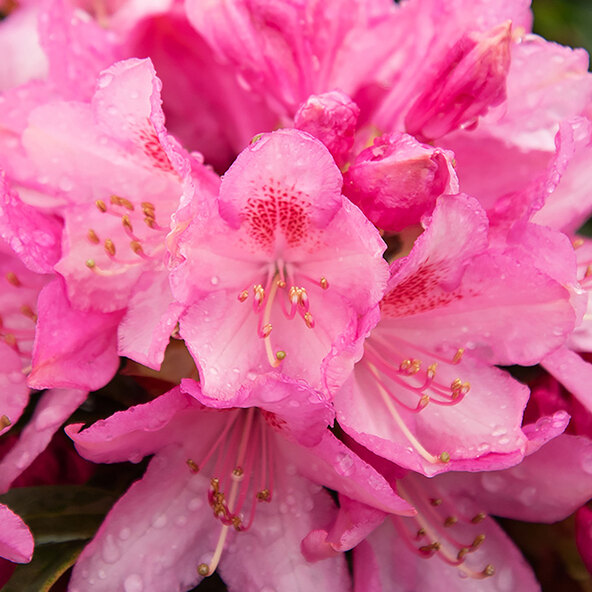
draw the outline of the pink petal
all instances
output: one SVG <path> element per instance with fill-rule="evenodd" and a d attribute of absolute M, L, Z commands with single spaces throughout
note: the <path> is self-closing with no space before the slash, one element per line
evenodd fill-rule
<path fill-rule="evenodd" d="M 341 166 L 348 161 L 350 152 L 353 146 L 359 110 L 356 104 L 346 95 L 338 90 L 323 94 L 311 96 L 301 105 L 294 118 L 294 127 L 312 135 L 321 140 L 331 153 L 337 164 Z"/>
<path fill-rule="evenodd" d="M 565 348 L 561 348 L 546 356 L 542 363 L 543 367 L 561 383 L 585 406 L 588 411 L 592 412 L 592 394 L 590 391 L 590 386 L 592 379 L 592 364 L 584 360 L 576 353 Z"/>
<path fill-rule="evenodd" d="M 460 569 L 444 562 L 437 555 L 429 558 L 424 558 L 412 553 L 390 523 L 386 523 L 374 532 L 367 540 L 362 553 L 359 557 L 354 552 L 354 570 L 358 569 L 358 563 L 361 559 L 370 560 L 377 568 L 377 573 L 371 579 L 373 592 L 404 592 L 408 590 L 428 590 L 432 592 L 494 592 L 516 590 L 528 592 L 538 592 L 540 588 L 530 568 L 504 532 L 489 518 L 478 526 L 486 536 L 485 541 L 477 551 L 468 555 L 466 561 L 468 568 L 478 574 L 488 565 L 493 565 L 495 572 L 493 576 L 484 578 L 459 577 Z M 357 591 L 362 592 L 365 587 L 356 587 Z"/>
<path fill-rule="evenodd" d="M 26 563 L 30 561 L 33 553 L 34 541 L 31 533 L 23 521 L 6 506 L 0 503 L 0 521 L 2 524 L 2 528 L 0 532 L 0 556 L 16 563 Z"/>
<path fill-rule="evenodd" d="M 0 491 L 7 491 L 13 481 L 31 465 L 40 453 L 44 451 L 54 435 L 59 428 L 87 397 L 87 391 L 52 389 L 43 394 L 35 409 L 34 415 L 20 433 L 18 441 L 0 461 Z"/>
<path fill-rule="evenodd" d="M 65 289 L 60 280 L 56 279 L 46 286 L 39 295 L 38 308 L 39 317 L 36 330 L 32 364 L 33 368 L 29 375 L 28 384 L 34 388 L 45 388 L 56 387 L 95 390 L 105 385 L 113 376 L 119 365 L 119 358 L 116 351 L 116 328 L 121 318 L 121 313 L 84 312 L 72 308 L 65 293 Z"/>
<path fill-rule="evenodd" d="M 374 145 L 361 152 L 345 174 L 344 193 L 363 210 L 366 215 L 380 228 L 391 231 L 399 231 L 411 225 L 419 223 L 423 214 L 430 214 L 435 204 L 437 197 L 444 193 L 458 193 L 458 184 L 452 165 L 452 154 L 420 143 L 406 134 L 391 134 L 374 139 Z"/>
<path fill-rule="evenodd" d="M 22 362 L 18 354 L 8 345 L 2 342 L 0 345 L 0 358 L 2 361 L 0 369 L 0 433 L 7 432 L 11 425 L 17 422 L 28 402 L 29 394 L 29 389 L 26 383 L 26 377 L 22 370 Z"/>

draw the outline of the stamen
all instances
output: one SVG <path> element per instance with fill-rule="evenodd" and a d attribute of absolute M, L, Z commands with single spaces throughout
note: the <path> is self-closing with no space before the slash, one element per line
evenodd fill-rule
<path fill-rule="evenodd" d="M 94 269 L 96 266 L 96 264 L 94 260 L 92 259 L 88 259 L 85 264 L 90 269 Z"/>
<path fill-rule="evenodd" d="M 277 360 L 281 361 L 285 359 L 287 354 L 286 353 L 285 351 L 281 350 L 280 350 L 276 352 L 275 356 Z"/>
<path fill-rule="evenodd" d="M 310 329 L 314 328 L 315 324 L 314 319 L 309 311 L 304 314 L 304 319 L 306 326 Z"/>
<path fill-rule="evenodd" d="M 323 290 L 327 290 L 329 288 L 329 284 L 326 278 L 322 276 L 319 282 L 320 285 Z"/>
<path fill-rule="evenodd" d="M 130 220 L 129 216 L 127 214 L 123 216 L 122 217 L 122 224 L 125 230 L 129 232 L 129 233 L 133 233 L 133 227 Z"/>
<path fill-rule="evenodd" d="M 191 459 L 187 459 L 186 463 L 188 466 L 191 472 L 197 474 L 199 471 L 199 466 Z"/>
<path fill-rule="evenodd" d="M 110 239 L 106 239 L 104 243 L 104 248 L 107 254 L 111 256 L 114 256 L 116 252 L 115 246 L 112 240 Z"/>
<path fill-rule="evenodd" d="M 103 200 L 97 200 L 95 203 L 96 207 L 103 213 L 107 212 L 107 206 Z"/>
<path fill-rule="evenodd" d="M 5 415 L 1 415 L 3 416 L 0 416 L 0 429 L 3 429 L 10 426 L 12 423 L 10 419 Z"/>
<path fill-rule="evenodd" d="M 93 229 L 89 229 L 87 235 L 88 241 L 94 244 L 99 244 L 100 240 L 97 234 Z"/>
<path fill-rule="evenodd" d="M 471 523 L 476 524 L 480 523 L 481 522 L 486 518 L 486 514 L 482 512 L 480 512 L 471 519 Z"/>
<path fill-rule="evenodd" d="M 452 364 L 458 364 L 462 360 L 464 352 L 464 348 L 459 348 L 453 357 L 452 362 Z"/>
<path fill-rule="evenodd" d="M 12 285 L 16 287 L 20 287 L 23 285 L 22 284 L 15 273 L 13 272 L 8 272 L 5 277 L 8 282 Z"/>
<path fill-rule="evenodd" d="M 110 199 L 111 203 L 115 205 L 122 206 L 127 209 L 131 211 L 135 209 L 133 204 L 132 203 L 132 202 L 125 198 L 114 195 L 111 195 Z"/>
<path fill-rule="evenodd" d="M 450 527 L 455 525 L 458 521 L 458 518 L 454 516 L 449 516 L 445 519 L 444 524 L 445 527 Z"/>
<path fill-rule="evenodd" d="M 247 300 L 248 296 L 248 290 L 243 290 L 237 297 L 240 302 L 244 302 Z"/>

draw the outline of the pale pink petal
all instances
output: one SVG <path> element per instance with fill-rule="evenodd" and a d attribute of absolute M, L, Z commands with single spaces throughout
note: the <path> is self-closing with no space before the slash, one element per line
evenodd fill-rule
<path fill-rule="evenodd" d="M 57 279 L 46 286 L 39 295 L 38 308 L 38 319 L 32 358 L 32 369 L 28 379 L 29 386 L 36 388 L 45 388 L 56 387 L 95 390 L 105 385 L 117 371 L 119 360 L 116 349 L 116 328 L 121 318 L 121 313 L 84 312 L 74 309 L 69 302 L 61 281 Z"/>
<path fill-rule="evenodd" d="M 389 513 L 395 513 L 403 515 L 414 515 L 414 510 L 410 505 L 396 494 L 380 474 L 327 431 L 319 444 L 310 448 L 299 446 L 288 440 L 276 440 L 282 455 L 290 460 L 294 470 L 298 470 L 301 474 L 313 481 L 340 492 L 351 498 Z"/>
<path fill-rule="evenodd" d="M 535 453 L 527 457 L 519 464 L 503 471 L 476 473 L 466 473 L 462 475 L 447 474 L 439 477 L 439 483 L 446 488 L 448 495 L 458 499 L 465 499 L 476 507 L 496 515 L 521 520 L 549 523 L 565 519 L 592 496 L 592 441 L 581 436 L 561 435 L 549 442 Z"/>
<path fill-rule="evenodd" d="M 388 374 L 375 374 L 374 359 L 366 354 L 370 363 L 360 362 L 354 371 L 354 377 L 334 396 L 338 422 L 350 436 L 373 452 L 400 465 L 429 476 L 451 470 L 489 470 L 513 465 L 522 458 L 527 443 L 521 429 L 522 413 L 528 398 L 528 389 L 513 380 L 508 374 L 467 356 L 457 366 L 439 361 L 433 382 L 441 386 L 437 392 L 430 384 L 418 393 L 426 377 L 413 378 L 401 373 L 400 377 L 389 379 Z M 401 359 L 422 359 L 424 365 L 432 364 L 432 360 L 408 344 L 400 344 L 393 352 L 401 351 Z M 455 401 L 451 386 L 456 378 L 469 390 Z M 421 409 L 420 400 L 425 396 L 430 398 L 428 404 Z M 449 401 L 442 393 L 448 388 Z"/>
<path fill-rule="evenodd" d="M 0 53 L 4 56 L 0 66 L 0 90 L 4 90 L 21 85 L 33 79 L 41 79 L 46 76 L 48 67 L 47 58 L 40 45 L 37 24 L 39 13 L 38 3 L 29 2 L 19 6 L 6 18 L 0 22 Z M 26 47 L 27 51 L 18 50 L 19 47 Z"/>
<path fill-rule="evenodd" d="M 23 521 L 5 505 L 0 504 L 0 521 L 2 528 L 0 531 L 0 556 L 13 562 L 20 563 L 26 563 L 30 561 L 33 553 L 34 541 L 31 533 Z"/>
<path fill-rule="evenodd" d="M 351 586 L 344 555 L 315 563 L 308 562 L 300 552 L 300 542 L 311 529 L 329 523 L 333 519 L 336 509 L 326 492 L 316 485 L 299 476 L 286 474 L 282 479 L 282 492 L 269 504 L 264 504 L 258 508 L 252 528 L 237 535 L 232 546 L 223 555 L 219 573 L 231 592 L 261 592 L 267 589 L 289 592 L 299 592 L 303 590 L 321 590 L 329 592 L 347 592 Z"/>
<path fill-rule="evenodd" d="M 429 558 L 421 557 L 412 552 L 392 525 L 388 521 L 366 540 L 366 544 L 360 557 L 354 551 L 354 571 L 358 570 L 358 560 L 370 560 L 377 568 L 377 572 L 372 578 L 373 592 L 405 592 L 409 590 L 428 590 L 432 592 L 509 592 L 515 590 L 527 592 L 538 592 L 540 588 L 530 568 L 506 534 L 489 518 L 485 522 L 480 524 L 480 531 L 486 535 L 485 541 L 477 551 L 467 556 L 466 564 L 460 568 L 447 564 L 436 555 Z M 479 577 L 480 573 L 487 565 L 492 565 L 495 571 L 493 575 L 485 578 Z M 473 577 L 460 576 L 462 568 L 473 573 Z M 363 585 L 358 585 L 355 592 L 365 592 Z M 358 584 L 362 584 L 361 579 L 357 579 Z M 409 543 L 416 544 L 414 540 Z"/>
<path fill-rule="evenodd" d="M 22 413 L 28 402 L 29 394 L 29 389 L 26 383 L 26 377 L 22 370 L 22 362 L 17 352 L 4 342 L 0 342 L 0 349 L 0 433 L 3 433 L 9 429 L 11 425 L 15 424 Z"/>
<path fill-rule="evenodd" d="M 199 383 L 189 379 L 184 379 L 181 384 L 181 391 L 189 394 L 206 406 L 220 409 L 236 407 L 256 407 L 274 415 L 274 423 L 277 429 L 282 431 L 286 437 L 293 438 L 301 445 L 309 447 L 318 444 L 325 434 L 328 426 L 333 424 L 334 412 L 332 405 L 322 394 L 313 390 L 301 380 L 291 380 L 286 377 L 279 379 L 269 376 L 262 376 L 257 379 L 251 388 L 238 391 L 232 400 L 221 400 L 209 397 L 202 392 Z"/>
<path fill-rule="evenodd" d="M 304 554 L 309 561 L 317 561 L 327 557 L 331 557 L 339 553 L 353 548 L 367 537 L 378 526 L 383 522 L 386 516 L 384 512 L 348 498 L 342 495 L 339 499 L 340 505 L 337 518 L 329 530 L 315 530 L 308 534 L 302 543 L 302 549 Z"/>
<path fill-rule="evenodd" d="M 329 152 L 317 141 L 307 134 L 293 130 L 279 130 L 272 134 L 265 134 L 240 154 L 233 165 L 224 176 L 220 190 L 220 214 L 233 228 L 237 228 L 246 217 L 250 238 L 266 247 L 278 236 L 273 233 L 281 229 L 288 245 L 302 239 L 298 234 L 300 222 L 315 228 L 325 228 L 336 214 L 341 204 L 340 194 L 342 177 Z M 276 215 L 286 215 L 291 225 L 283 224 L 280 217 L 280 228 L 262 226 L 262 215 L 274 216 L 270 205 L 265 212 L 258 213 L 255 207 L 261 207 L 274 193 L 278 193 L 279 209 Z M 301 221 L 297 216 L 307 218 Z"/>
<path fill-rule="evenodd" d="M 108 419 L 99 421 L 81 432 L 82 424 L 72 424 L 66 428 L 66 433 L 73 439 L 80 454 L 84 457 L 95 462 L 117 462 L 128 461 L 139 462 L 144 456 L 154 453 L 168 443 L 184 439 L 184 434 L 179 431 L 179 422 L 174 421 L 178 413 L 192 407 L 192 399 L 176 388 L 146 404 L 133 407 L 127 410 L 116 413 Z M 205 425 L 210 432 L 208 425 L 213 425 L 212 430 L 220 428 L 219 422 L 212 421 Z"/>
<path fill-rule="evenodd" d="M 164 357 L 164 352 L 182 310 L 182 305 L 173 301 L 168 280 L 168 274 L 164 271 L 159 273 L 145 273 L 140 279 L 128 304 L 126 312 L 118 328 L 118 353 L 154 369 L 159 369 Z"/>
<path fill-rule="evenodd" d="M 75 390 L 52 389 L 44 393 L 35 408 L 34 414 L 20 434 L 17 442 L 3 458 L 0 462 L 0 491 L 7 491 L 13 481 L 30 466 L 40 453 L 44 451 L 54 435 L 59 428 L 87 397 L 87 392 Z"/>
<path fill-rule="evenodd" d="M 535 35 L 525 35 L 519 43 L 513 43 L 511 49 L 511 64 L 507 79 L 507 101 L 502 105 L 491 110 L 480 122 L 479 127 L 494 136 L 521 148 L 525 151 L 536 150 L 555 151 L 554 139 L 561 122 L 584 113 L 592 98 L 592 77 L 588 71 L 589 58 L 585 50 L 566 47 L 545 40 Z"/>
<path fill-rule="evenodd" d="M 191 589 L 200 579 L 196 569 L 203 556 L 215 547 L 220 528 L 207 505 L 208 480 L 200 475 L 193 475 L 186 467 L 184 449 L 173 446 L 162 451 L 151 462 L 143 478 L 134 484 L 114 506 L 94 538 L 78 559 L 69 586 L 69 592 L 111 592 L 115 590 L 141 590 L 162 591 Z"/>
<path fill-rule="evenodd" d="M 592 364 L 582 359 L 580 355 L 566 348 L 559 348 L 559 349 L 545 357 L 542 363 L 543 367 L 561 383 L 592 413 L 592 394 L 590 386 L 592 383 Z"/>

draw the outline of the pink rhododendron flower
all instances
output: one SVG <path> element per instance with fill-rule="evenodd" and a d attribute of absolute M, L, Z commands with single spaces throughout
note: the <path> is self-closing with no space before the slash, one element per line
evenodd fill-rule
<path fill-rule="evenodd" d="M 257 375 L 276 369 L 290 376 L 303 379 L 317 389 L 321 384 L 321 363 L 345 332 L 355 332 L 360 319 L 377 304 L 383 292 L 387 266 L 381 255 L 385 247 L 378 234 L 357 208 L 341 195 L 342 178 L 329 153 L 321 143 L 307 134 L 293 130 L 282 130 L 258 139 L 242 153 L 223 178 L 218 200 L 203 208 L 179 239 L 179 263 L 172 271 L 173 294 L 187 307 L 180 319 L 180 332 L 196 360 L 205 394 L 228 399 Z"/>
<path fill-rule="evenodd" d="M 409 256 L 394 261 L 386 294 L 380 305 L 381 318 L 365 341 L 371 322 L 361 329 L 358 340 L 349 349 L 349 360 L 358 362 L 346 384 L 335 396 L 338 421 L 349 434 L 372 451 L 401 465 L 428 475 L 445 470 L 491 469 L 515 464 L 524 452 L 526 439 L 520 428 L 523 410 L 528 397 L 527 389 L 490 363 L 516 363 L 531 364 L 559 345 L 575 324 L 575 316 L 567 290 L 527 262 L 518 260 L 511 254 L 487 249 L 487 218 L 477 202 L 465 196 L 440 198 L 427 229 L 417 240 Z M 337 375 L 337 387 L 350 370 L 337 359 L 329 364 L 329 390 L 336 392 L 331 380 Z M 536 324 L 541 314 L 555 319 L 549 324 Z M 453 228 L 455 240 L 449 241 Z"/>
<path fill-rule="evenodd" d="M 128 409 L 79 433 L 80 425 L 67 429 L 83 456 L 98 462 L 137 461 L 147 454 L 155 454 L 144 477 L 132 487 L 114 507 L 91 544 L 84 551 L 74 571 L 69 590 L 111 590 L 136 583 L 152 590 L 186 589 L 218 568 L 231 590 L 260 590 L 265 586 L 286 590 L 319 585 L 328 590 L 342 590 L 348 587 L 345 565 L 340 559 L 318 564 L 308 564 L 298 552 L 299 542 L 316 521 L 327 525 L 335 511 L 326 493 L 311 482 L 320 483 L 385 510 L 413 514 L 413 510 L 390 490 L 380 475 L 337 440 L 325 427 L 332 414 L 327 402 L 302 386 L 265 380 L 254 392 L 247 405 L 255 403 L 261 407 L 208 409 L 177 388 L 148 404 Z M 198 384 L 184 385 L 198 399 L 203 399 Z M 172 546 L 162 554 L 162 540 L 170 538 Z"/>

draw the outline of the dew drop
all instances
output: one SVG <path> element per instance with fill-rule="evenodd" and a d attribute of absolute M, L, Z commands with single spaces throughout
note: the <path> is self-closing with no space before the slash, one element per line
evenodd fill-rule
<path fill-rule="evenodd" d="M 24 452 L 17 460 L 15 463 L 17 469 L 24 469 L 27 465 L 29 461 L 30 457 L 30 455 L 28 452 Z"/>
<path fill-rule="evenodd" d="M 157 529 L 162 528 L 167 525 L 167 516 L 164 514 L 159 514 L 152 522 L 152 526 Z"/>
<path fill-rule="evenodd" d="M 215 286 L 218 285 L 219 281 L 219 277 L 217 276 L 212 276 L 210 279 L 210 283 Z"/>
<path fill-rule="evenodd" d="M 495 426 L 491 434 L 493 437 L 497 437 L 505 435 L 507 431 L 504 427 L 500 426 Z"/>
<path fill-rule="evenodd" d="M 121 556 L 120 551 L 112 535 L 107 535 L 103 543 L 102 550 L 102 557 L 105 562 L 111 564 L 117 562 Z"/>
<path fill-rule="evenodd" d="M 102 75 L 98 78 L 97 85 L 100 88 L 106 88 L 111 83 L 113 79 L 113 75 L 109 74 L 110 73 L 106 73 Z"/>
<path fill-rule="evenodd" d="M 352 457 L 346 453 L 343 452 L 338 454 L 337 458 L 336 467 L 337 472 L 344 476 L 349 476 L 352 474 L 354 466 L 354 461 Z"/>
<path fill-rule="evenodd" d="M 124 592 L 141 592 L 144 588 L 143 581 L 141 577 L 137 574 L 131 574 L 125 579 L 124 584 Z"/>
<path fill-rule="evenodd" d="M 592 451 L 587 454 L 582 456 L 581 463 L 581 464 L 583 471 L 589 474 L 592 474 Z"/>
<path fill-rule="evenodd" d="M 190 499 L 187 505 L 188 509 L 192 511 L 196 511 L 197 510 L 203 506 L 203 500 L 199 497 L 195 497 L 191 499 Z"/>
<path fill-rule="evenodd" d="M 499 491 L 504 487 L 505 481 L 502 477 L 493 473 L 484 473 L 481 477 L 482 484 L 485 490 L 491 492 L 495 492 Z"/>

